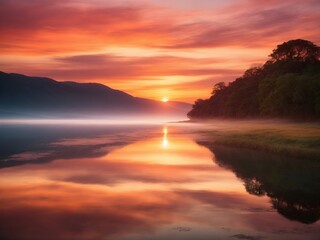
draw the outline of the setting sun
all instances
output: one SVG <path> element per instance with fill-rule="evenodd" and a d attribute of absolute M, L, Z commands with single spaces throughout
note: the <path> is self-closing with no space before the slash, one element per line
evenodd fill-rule
<path fill-rule="evenodd" d="M 20 0 L 0 0 L 0 164 L 0 239 L 96 240 L 109 239 L 115 240 L 218 239 L 267 239 L 320 240 L 320 187 L 319 180 L 320 158 L 320 39 L 319 25 L 320 0 L 265 1 L 243 0 Z"/>

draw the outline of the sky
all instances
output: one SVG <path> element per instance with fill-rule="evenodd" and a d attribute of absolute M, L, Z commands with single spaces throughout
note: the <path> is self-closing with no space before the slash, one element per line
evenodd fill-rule
<path fill-rule="evenodd" d="M 0 44 L 0 70 L 28 75 L 49 77 L 59 81 L 96 82 L 124 91 L 134 96 L 160 100 L 164 98 L 192 103 L 197 99 L 209 97 L 214 84 L 221 81 L 229 82 L 242 75 L 244 71 L 250 67 L 262 65 L 276 46 L 288 40 L 300 38 L 308 40 L 320 46 L 320 0 L 271 0 L 267 1 L 245 0 L 89 0 L 66 0 L 62 1 L 50 0 L 0 0 L 0 27 L 1 31 Z"/>

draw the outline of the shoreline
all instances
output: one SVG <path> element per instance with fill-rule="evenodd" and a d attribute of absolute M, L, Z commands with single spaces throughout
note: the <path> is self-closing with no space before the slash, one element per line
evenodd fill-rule
<path fill-rule="evenodd" d="M 275 154 L 297 158 L 312 158 L 320 160 L 320 124 L 317 122 L 295 122 L 284 120 L 258 119 L 260 120 L 215 120 L 203 121 L 201 122 L 207 125 L 207 129 L 200 131 L 206 138 L 214 144 L 232 147 L 249 149 L 267 152 Z"/>

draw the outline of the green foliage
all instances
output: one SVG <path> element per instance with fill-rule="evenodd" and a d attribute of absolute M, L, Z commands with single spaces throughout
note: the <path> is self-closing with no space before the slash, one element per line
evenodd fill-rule
<path fill-rule="evenodd" d="M 275 78 L 266 78 L 262 79 L 259 85 L 259 92 L 258 90 L 260 111 L 262 115 L 283 116 L 295 117 L 298 113 L 300 117 L 308 118 L 308 116 L 316 115 L 320 114 L 317 108 L 320 91 L 320 75 L 296 74 L 286 74 Z"/>
<path fill-rule="evenodd" d="M 271 55 L 271 59 L 265 63 L 262 67 L 256 67 L 247 70 L 242 77 L 238 78 L 227 86 L 221 82 L 215 85 L 210 98 L 205 100 L 198 100 L 188 114 L 190 119 L 198 118 L 227 117 L 235 118 L 256 117 L 279 117 L 292 118 L 311 119 L 320 117 L 320 63 L 319 59 L 320 53 L 319 47 L 310 42 L 305 40 L 298 39 L 286 42 L 278 46 Z"/>
<path fill-rule="evenodd" d="M 255 132 L 243 133 L 231 134 L 227 134 L 218 138 L 214 143 L 229 146 L 260 150 L 267 152 L 275 153 L 293 157 L 307 157 L 316 159 L 320 159 L 320 137 L 312 136 L 313 137 L 295 136 L 288 136 L 276 133 L 268 132 L 261 132 L 257 131 Z"/>

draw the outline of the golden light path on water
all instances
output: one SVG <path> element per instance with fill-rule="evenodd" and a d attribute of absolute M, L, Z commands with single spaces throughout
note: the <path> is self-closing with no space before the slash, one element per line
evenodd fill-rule
<path fill-rule="evenodd" d="M 302 234 L 309 234 L 310 239 L 316 239 L 314 233 L 319 224 L 309 228 L 310 233 L 290 231 L 301 228 L 301 224 L 288 221 L 271 209 L 268 196 L 260 197 L 248 194 L 243 185 L 233 172 L 219 166 L 215 161 L 212 152 L 195 142 L 195 135 L 169 125 L 145 130 L 132 131 L 78 138 L 63 138 L 49 144 L 55 148 L 47 152 L 38 151 L 16 154 L 12 158 L 22 162 L 28 160 L 32 156 L 42 158 L 54 156 L 42 164 L 26 164 L 0 169 L 0 200 L 1 204 L 0 218 L 7 220 L 2 222 L 1 232 L 6 234 L 7 239 L 101 239 L 133 240 L 138 239 L 231 239 L 233 235 L 260 236 L 275 239 L 301 239 Z M 123 143 L 123 137 L 133 140 L 129 143 Z M 275 234 L 282 229 L 288 231 L 284 234 Z M 72 155 L 75 149 L 80 154 Z M 71 154 L 69 148 L 73 149 Z"/>
<path fill-rule="evenodd" d="M 167 136 L 168 132 L 167 127 L 164 127 L 163 130 L 163 134 L 162 145 L 164 148 L 168 146 L 168 141 Z"/>

